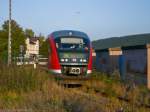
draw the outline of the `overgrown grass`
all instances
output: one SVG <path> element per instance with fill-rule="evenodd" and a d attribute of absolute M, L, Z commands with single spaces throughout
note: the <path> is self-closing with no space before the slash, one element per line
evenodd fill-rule
<path fill-rule="evenodd" d="M 59 85 L 57 83 L 52 76 L 45 71 L 40 68 L 35 70 L 31 67 L 23 67 L 25 66 L 20 67 L 12 66 L 8 68 L 8 67 L 4 65 L 0 65 L 0 110 L 14 110 L 32 112 L 121 112 L 150 112 L 149 106 L 150 102 L 150 92 L 145 87 L 141 86 L 133 86 L 128 89 L 128 84 L 122 83 L 116 73 L 111 77 L 105 74 L 96 72 L 92 73 L 92 79 L 84 82 L 83 86 L 77 88 L 73 88 L 69 89 Z"/>
<path fill-rule="evenodd" d="M 143 86 L 133 85 L 135 84 L 131 82 L 133 81 L 121 81 L 119 77 L 119 74 L 114 74 L 111 76 L 108 75 L 103 73 L 99 73 L 95 72 L 92 80 L 86 83 L 86 85 L 87 89 L 84 89 L 84 91 L 90 93 L 88 92 L 94 91 L 96 95 L 97 94 L 101 96 L 102 96 L 110 101 L 106 107 L 105 110 L 110 111 L 109 109 L 113 110 L 117 110 L 117 108 L 122 110 L 126 112 L 130 111 L 141 112 L 149 112 L 150 110 L 150 91 L 146 88 L 148 87 L 141 85 Z"/>
<path fill-rule="evenodd" d="M 23 92 L 38 89 L 40 89 L 44 82 L 48 79 L 48 75 L 43 74 L 44 72 L 40 70 L 35 70 L 31 67 L 22 67 L 24 66 L 20 67 L 14 66 L 9 67 L 5 65 L 1 65 L 0 68 L 0 92 L 2 93 L 6 91 L 6 92 L 8 91 Z"/>

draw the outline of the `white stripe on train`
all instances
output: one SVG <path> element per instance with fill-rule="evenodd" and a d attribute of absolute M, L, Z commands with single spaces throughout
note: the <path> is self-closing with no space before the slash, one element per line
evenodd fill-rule
<path fill-rule="evenodd" d="M 51 69 L 51 72 L 61 74 L 61 72 L 62 74 L 61 69 Z"/>
<path fill-rule="evenodd" d="M 87 74 L 88 74 L 92 73 L 92 70 L 87 70 Z"/>
<path fill-rule="evenodd" d="M 62 74 L 61 69 L 51 69 L 51 72 L 61 74 L 61 72 Z M 92 73 L 92 70 L 87 70 L 87 74 L 88 74 Z"/>

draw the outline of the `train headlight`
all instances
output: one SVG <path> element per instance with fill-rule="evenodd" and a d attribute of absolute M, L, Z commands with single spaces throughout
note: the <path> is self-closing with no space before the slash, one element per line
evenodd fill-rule
<path fill-rule="evenodd" d="M 85 59 L 83 59 L 83 62 L 87 62 L 87 60 Z"/>
<path fill-rule="evenodd" d="M 75 62 L 78 60 L 74 58 L 73 57 L 72 61 Z"/>
<path fill-rule="evenodd" d="M 65 62 L 68 62 L 68 59 L 65 59 Z"/>
<path fill-rule="evenodd" d="M 62 59 L 59 61 L 63 62 L 66 60 Z"/>
<path fill-rule="evenodd" d="M 82 58 L 81 60 L 80 58 L 80 62 L 83 62 Z"/>

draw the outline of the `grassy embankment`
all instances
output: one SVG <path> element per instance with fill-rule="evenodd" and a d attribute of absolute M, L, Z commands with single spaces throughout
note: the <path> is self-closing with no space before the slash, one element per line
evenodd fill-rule
<path fill-rule="evenodd" d="M 93 73 L 93 78 L 90 80 L 85 82 L 83 87 L 75 88 L 65 88 L 58 85 L 51 75 L 44 71 L 40 69 L 34 70 L 29 67 L 13 67 L 15 66 L 9 67 L 2 65 L 0 67 L 0 110 L 16 110 L 21 111 L 19 110 L 30 112 L 39 112 L 43 111 L 44 112 L 115 112 L 119 111 L 124 110 L 123 112 L 148 112 L 150 111 L 149 107 L 150 103 L 150 92 L 143 86 L 136 87 L 132 86 L 133 87 L 128 87 L 124 84 L 116 77 L 109 77 L 104 74 L 100 73 Z"/>

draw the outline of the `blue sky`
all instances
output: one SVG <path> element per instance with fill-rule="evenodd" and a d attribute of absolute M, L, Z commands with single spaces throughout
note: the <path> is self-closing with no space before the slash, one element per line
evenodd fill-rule
<path fill-rule="evenodd" d="M 146 33 L 150 33 L 150 0 L 12 0 L 12 6 L 13 8 L 12 13 L 12 18 L 16 20 L 23 28 L 32 28 L 36 33 L 37 34 L 41 33 L 46 36 L 50 33 L 56 30 L 61 30 L 68 29 L 79 30 L 85 32 L 90 36 L 92 40 L 110 37 L 128 35 L 133 34 Z M 5 20 L 8 19 L 8 1 L 10 0 L 0 0 L 0 25 L 2 25 Z"/>

